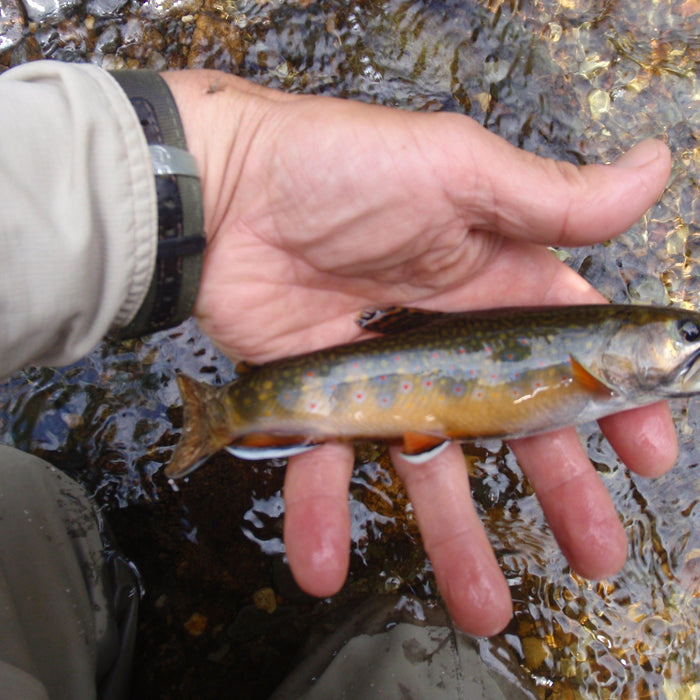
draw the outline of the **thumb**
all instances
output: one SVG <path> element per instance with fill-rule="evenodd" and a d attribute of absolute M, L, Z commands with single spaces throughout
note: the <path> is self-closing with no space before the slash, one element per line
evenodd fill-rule
<path fill-rule="evenodd" d="M 663 191 L 670 173 L 671 155 L 665 144 L 657 140 L 644 140 L 611 165 L 595 165 L 575 166 L 568 163 L 541 158 L 518 149 L 495 136 L 480 143 L 490 151 L 469 160 L 480 164 L 480 186 L 489 189 L 480 199 L 491 211 L 482 212 L 483 227 L 511 238 L 546 244 L 575 246 L 588 244 L 608 239 L 626 230 L 654 203 Z M 471 219 L 474 214 L 474 201 L 468 207 Z"/>

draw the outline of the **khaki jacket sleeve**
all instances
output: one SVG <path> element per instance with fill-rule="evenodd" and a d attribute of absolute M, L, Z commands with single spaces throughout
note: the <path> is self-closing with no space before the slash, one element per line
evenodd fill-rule
<path fill-rule="evenodd" d="M 69 364 L 89 352 L 110 329 L 125 326 L 136 313 L 148 289 L 155 263 L 157 240 L 157 214 L 155 185 L 146 141 L 135 114 L 124 92 L 108 73 L 94 66 L 41 61 L 16 67 L 0 75 L 0 255 L 0 378 L 28 364 Z"/>

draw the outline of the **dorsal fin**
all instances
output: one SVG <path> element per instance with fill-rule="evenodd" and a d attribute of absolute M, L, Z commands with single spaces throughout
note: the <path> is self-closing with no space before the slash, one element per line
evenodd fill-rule
<path fill-rule="evenodd" d="M 239 376 L 247 374 L 256 369 L 259 365 L 256 364 L 249 361 L 242 360 L 237 363 L 235 367 L 236 374 Z"/>
<path fill-rule="evenodd" d="M 407 307 L 400 307 L 396 306 L 382 309 L 367 310 L 360 315 L 356 322 L 364 329 L 376 333 L 387 334 L 402 333 L 429 325 L 452 315 L 448 312 L 439 312 Z"/>

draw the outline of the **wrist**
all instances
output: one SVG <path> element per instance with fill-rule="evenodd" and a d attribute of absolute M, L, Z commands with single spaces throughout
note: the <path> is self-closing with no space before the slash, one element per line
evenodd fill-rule
<path fill-rule="evenodd" d="M 181 118 L 189 150 L 194 156 L 201 179 L 204 208 L 204 225 L 208 242 L 214 238 L 226 219 L 226 226 L 249 205 L 250 201 L 233 201 L 240 183 L 265 186 L 258 171 L 262 159 L 258 139 L 263 124 L 274 119 L 273 109 L 280 103 L 293 101 L 299 97 L 253 84 L 245 79 L 215 70 L 198 69 L 164 72 L 160 74 L 172 93 Z"/>

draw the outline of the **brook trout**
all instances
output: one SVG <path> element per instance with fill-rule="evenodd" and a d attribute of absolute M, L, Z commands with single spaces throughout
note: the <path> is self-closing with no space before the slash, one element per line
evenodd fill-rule
<path fill-rule="evenodd" d="M 417 462 L 425 461 L 453 440 L 467 440 L 479 437 L 514 438 L 554 430 L 669 397 L 686 396 L 700 392 L 700 313 L 664 307 L 594 305 L 569 307 L 519 308 L 460 313 L 437 313 L 411 309 L 391 309 L 365 314 L 358 323 L 364 328 L 382 336 L 259 365 L 242 367 L 238 379 L 218 388 L 178 375 L 184 406 L 183 434 L 165 474 L 177 478 L 189 473 L 223 447 L 241 459 L 260 459 L 289 456 L 312 448 L 328 440 L 370 439 L 402 444 L 405 456 Z"/>

